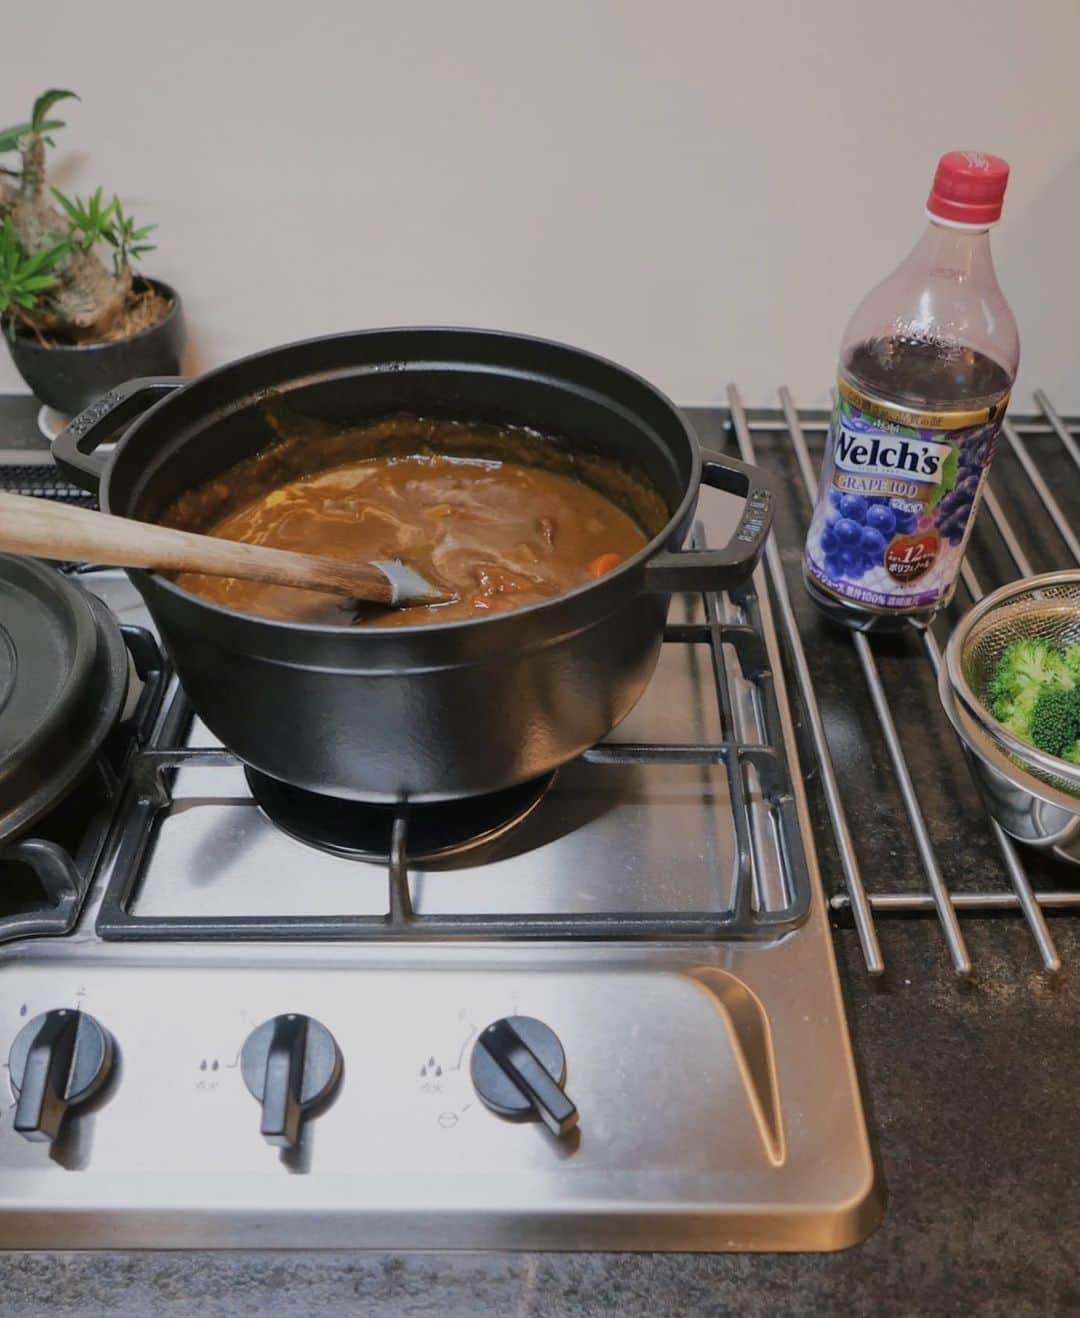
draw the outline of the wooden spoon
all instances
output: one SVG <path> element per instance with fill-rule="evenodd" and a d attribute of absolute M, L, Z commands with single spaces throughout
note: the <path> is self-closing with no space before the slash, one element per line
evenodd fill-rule
<path fill-rule="evenodd" d="M 442 602 L 451 597 L 398 560 L 360 562 L 281 550 L 187 532 L 31 497 L 0 493 L 0 550 L 59 560 L 83 561 L 172 572 L 193 572 L 304 588 L 391 606 Z"/>

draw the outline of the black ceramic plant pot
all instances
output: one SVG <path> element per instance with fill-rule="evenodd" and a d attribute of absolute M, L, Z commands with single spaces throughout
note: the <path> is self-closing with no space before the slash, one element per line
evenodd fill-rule
<path fill-rule="evenodd" d="M 15 365 L 35 395 L 43 402 L 65 414 L 80 412 L 112 388 L 132 378 L 150 375 L 175 375 L 180 373 L 186 337 L 180 298 L 174 289 L 160 281 L 136 276 L 135 288 L 152 288 L 171 300 L 172 306 L 163 320 L 128 339 L 68 346 L 43 346 L 33 335 L 17 332 L 14 338 L 5 335 Z"/>

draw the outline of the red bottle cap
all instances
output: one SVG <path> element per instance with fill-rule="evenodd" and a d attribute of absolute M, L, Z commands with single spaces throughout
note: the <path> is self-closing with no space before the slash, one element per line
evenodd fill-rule
<path fill-rule="evenodd" d="M 955 151 L 943 155 L 939 162 L 926 207 L 930 214 L 944 220 L 979 226 L 991 224 L 999 218 L 1009 175 L 1009 165 L 1004 159 L 974 151 Z"/>

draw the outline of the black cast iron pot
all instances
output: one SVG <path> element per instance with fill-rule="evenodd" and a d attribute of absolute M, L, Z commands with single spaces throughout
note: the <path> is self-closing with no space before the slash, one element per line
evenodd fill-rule
<path fill-rule="evenodd" d="M 558 344 L 510 334 L 461 329 L 391 329 L 316 339 L 262 352 L 188 382 L 172 379 L 131 380 L 75 419 L 52 447 L 60 467 L 98 494 L 105 511 L 151 521 L 175 498 L 275 439 L 260 406 L 269 390 L 284 395 L 293 412 L 348 423 L 394 411 L 533 426 L 578 447 L 636 463 L 646 471 L 672 511 L 669 522 L 647 546 L 601 579 L 544 603 L 479 620 L 387 629 L 289 623 L 240 614 L 205 601 L 155 573 L 130 572 L 172 655 L 192 704 L 212 731 L 247 764 L 286 783 L 347 799 L 428 801 L 491 792 L 540 775 L 572 759 L 608 733 L 638 701 L 657 662 L 671 592 L 724 588 L 745 579 L 754 567 L 771 524 L 772 494 L 759 471 L 722 454 L 703 453 L 674 405 L 644 380 L 601 358 Z M 692 521 L 701 480 L 747 499 L 731 543 L 722 549 L 679 553 Z M 92 451 L 140 412 L 106 461 Z"/>

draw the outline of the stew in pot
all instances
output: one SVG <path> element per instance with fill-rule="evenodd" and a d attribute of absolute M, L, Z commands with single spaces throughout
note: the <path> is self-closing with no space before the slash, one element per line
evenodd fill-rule
<path fill-rule="evenodd" d="M 256 582 L 186 573 L 177 576 L 178 585 L 225 607 L 272 618 L 339 625 L 349 617 L 365 625 L 390 626 L 477 618 L 545 600 L 610 571 L 645 545 L 669 514 L 661 499 L 641 478 L 604 459 L 576 454 L 533 432 L 398 416 L 322 440 L 296 436 L 232 468 L 210 484 L 182 496 L 160 520 L 171 525 L 248 543 L 360 560 L 401 559 L 455 597 L 439 605 L 392 609 L 340 601 L 322 593 Z"/>

